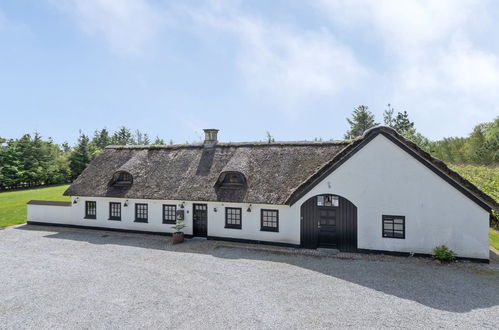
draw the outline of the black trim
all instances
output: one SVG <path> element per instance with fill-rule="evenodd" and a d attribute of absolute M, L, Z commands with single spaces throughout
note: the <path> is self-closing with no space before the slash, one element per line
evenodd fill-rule
<path fill-rule="evenodd" d="M 162 207 L 162 223 L 165 224 L 176 224 L 176 211 L 177 206 L 174 204 L 163 204 Z M 166 215 L 165 211 L 165 207 L 173 207 L 174 209 L 173 213 L 174 219 L 172 220 L 165 220 L 165 215 Z"/>
<path fill-rule="evenodd" d="M 310 183 L 301 191 L 290 197 L 286 202 L 286 204 L 293 205 L 314 187 L 321 182 L 330 174 L 356 153 L 377 136 L 381 134 L 412 156 L 422 164 L 440 177 L 455 188 L 488 212 L 492 209 L 485 203 L 458 183 L 438 169 L 432 164 L 389 133 L 383 132 L 378 132 L 367 137 L 342 158 L 327 169 Z"/>
<path fill-rule="evenodd" d="M 96 201 L 85 201 L 85 219 L 96 219 L 96 208 L 97 204 Z M 93 208 L 93 214 L 90 214 L 89 211 Z M 93 207 L 90 205 L 93 204 Z"/>
<path fill-rule="evenodd" d="M 358 252 L 366 254 L 380 254 L 394 256 L 407 257 L 411 256 L 423 258 L 433 258 L 433 255 L 429 254 L 421 253 L 416 253 L 402 252 L 394 251 L 380 250 L 362 249 L 358 249 Z M 489 259 L 476 258 L 462 257 L 456 257 L 456 260 L 468 261 L 475 262 L 486 263 L 490 263 Z"/>
<path fill-rule="evenodd" d="M 277 232 L 279 232 L 279 210 L 271 209 L 261 209 L 261 226 L 260 231 Z M 266 212 L 276 212 L 276 222 L 277 226 L 276 227 L 272 227 L 264 226 L 263 223 L 264 222 L 263 217 L 263 213 Z"/>
<path fill-rule="evenodd" d="M 121 202 L 109 202 L 109 216 L 108 220 L 119 221 L 121 221 Z M 119 205 L 119 216 L 112 216 L 112 211 L 113 205 Z"/>
<path fill-rule="evenodd" d="M 223 228 L 230 229 L 242 229 L 242 208 L 232 207 L 225 207 L 225 227 Z M 228 211 L 231 210 L 235 210 L 239 211 L 239 224 L 229 224 L 228 221 Z"/>
<path fill-rule="evenodd" d="M 406 231 L 405 220 L 405 216 L 395 215 L 382 215 L 382 237 L 384 238 L 405 239 L 406 237 L 405 233 Z M 396 232 L 401 230 L 396 230 L 394 229 L 395 223 L 395 219 L 401 219 L 402 221 L 402 237 L 396 236 Z M 392 227 L 391 232 L 391 234 L 386 234 L 385 232 L 389 231 L 389 229 L 385 229 L 385 221 L 388 222 L 392 221 L 391 222 Z"/>
<path fill-rule="evenodd" d="M 286 247 L 297 248 L 301 247 L 297 244 L 285 243 L 276 242 L 264 241 L 245 239 L 242 239 L 226 237 L 211 236 L 207 236 L 208 241 L 209 240 L 215 240 L 233 242 L 241 243 L 254 244 L 268 245 Z"/>
<path fill-rule="evenodd" d="M 149 231 L 133 230 L 116 228 L 102 227 L 92 226 L 76 225 L 66 224 L 50 223 L 33 221 L 29 221 L 25 224 L 30 225 L 42 226 L 59 227 L 65 227 L 70 228 L 85 229 L 105 231 L 121 232 L 126 233 L 146 234 L 150 235 L 167 236 L 172 236 L 173 233 L 163 232 L 155 232 Z M 192 238 L 193 236 L 189 234 L 183 234 L 187 238 Z"/>
<path fill-rule="evenodd" d="M 135 218 L 134 222 L 144 223 L 148 223 L 148 204 L 146 203 L 135 203 Z M 145 214 L 145 217 L 141 216 L 139 213 Z M 140 208 L 144 208 L 143 210 L 139 210 L 139 206 Z M 145 213 L 144 211 L 145 209 Z"/>

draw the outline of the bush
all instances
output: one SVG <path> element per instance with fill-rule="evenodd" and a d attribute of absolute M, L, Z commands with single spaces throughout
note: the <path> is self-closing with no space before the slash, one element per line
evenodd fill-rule
<path fill-rule="evenodd" d="M 441 261 L 450 262 L 455 260 L 456 259 L 456 255 L 454 251 L 450 250 L 446 245 L 440 245 L 442 246 L 438 246 L 433 250 L 434 256 L 434 258 Z"/>

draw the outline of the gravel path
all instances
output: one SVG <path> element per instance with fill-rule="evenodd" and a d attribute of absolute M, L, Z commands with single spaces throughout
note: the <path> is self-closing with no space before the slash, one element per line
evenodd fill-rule
<path fill-rule="evenodd" d="M 167 237 L 39 226 L 19 226 L 0 230 L 0 329 L 34 328 L 38 329 L 71 328 L 179 328 L 183 329 L 266 328 L 302 329 L 307 328 L 433 328 L 441 327 L 472 328 L 493 328 L 499 326 L 499 271 L 492 265 L 470 264 L 438 265 L 427 259 L 365 256 L 349 259 L 288 253 L 284 250 L 259 250 L 252 246 L 200 240 L 190 240 L 182 245 L 170 246 Z"/>

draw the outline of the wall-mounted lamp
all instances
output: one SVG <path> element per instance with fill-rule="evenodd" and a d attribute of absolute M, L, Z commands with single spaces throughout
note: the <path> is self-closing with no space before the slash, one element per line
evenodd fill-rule
<path fill-rule="evenodd" d="M 215 206 L 213 209 L 214 212 L 217 212 L 217 208 Z"/>
<path fill-rule="evenodd" d="M 247 212 L 251 212 L 251 210 L 252 204 L 250 204 L 247 209 Z"/>
<path fill-rule="evenodd" d="M 124 207 L 127 207 L 128 205 L 128 201 L 127 199 L 124 203 Z"/>
<path fill-rule="evenodd" d="M 184 209 L 185 201 L 181 203 L 180 208 L 180 209 Z"/>
<path fill-rule="evenodd" d="M 77 203 L 79 199 L 79 197 L 76 197 L 73 202 L 73 204 L 77 204 Z"/>

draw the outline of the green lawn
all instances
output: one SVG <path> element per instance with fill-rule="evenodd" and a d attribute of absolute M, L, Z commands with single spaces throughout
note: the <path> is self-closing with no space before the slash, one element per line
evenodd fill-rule
<path fill-rule="evenodd" d="M 489 237 L 490 245 L 495 249 L 499 251 L 499 231 L 493 229 L 489 229 Z"/>
<path fill-rule="evenodd" d="M 30 200 L 41 200 L 64 201 L 68 201 L 71 199 L 67 196 L 62 196 L 63 192 L 67 189 L 68 185 L 63 185 L 59 186 L 56 186 L 44 188 L 7 192 L 0 192 L 0 228 L 12 225 L 24 223 L 26 222 L 26 203 Z"/>

